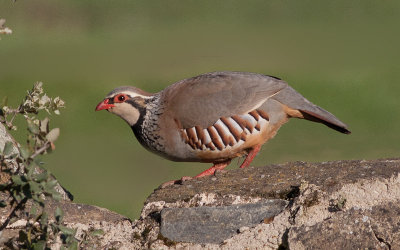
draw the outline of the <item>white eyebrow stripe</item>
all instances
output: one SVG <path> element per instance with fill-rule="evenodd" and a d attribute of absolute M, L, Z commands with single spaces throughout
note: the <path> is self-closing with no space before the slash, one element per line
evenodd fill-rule
<path fill-rule="evenodd" d="M 110 98 L 119 94 L 124 94 L 128 95 L 133 98 L 136 97 L 140 97 L 144 99 L 149 99 L 153 97 L 151 96 L 149 96 L 141 95 L 135 92 L 129 91 L 122 91 L 124 92 L 116 93 L 111 94 L 113 95 L 109 95 L 105 98 Z"/>

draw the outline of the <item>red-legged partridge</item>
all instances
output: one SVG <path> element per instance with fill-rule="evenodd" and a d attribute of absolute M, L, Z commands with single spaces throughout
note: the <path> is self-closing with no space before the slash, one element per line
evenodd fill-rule
<path fill-rule="evenodd" d="M 201 173 L 197 177 L 213 174 L 217 170 L 222 169 L 228 165 L 233 158 L 248 155 L 240 168 L 248 166 L 262 146 L 277 133 L 278 129 L 292 117 L 305 119 L 316 122 L 322 123 L 333 129 L 346 134 L 350 133 L 346 125 L 329 112 L 313 104 L 279 78 L 254 73 L 234 72 L 213 72 L 180 81 L 155 94 L 148 93 L 138 88 L 127 86 L 117 88 L 112 91 L 96 106 L 96 111 L 105 109 L 119 116 L 129 124 L 139 142 L 147 149 L 166 158 L 174 161 L 209 162 L 215 164 L 211 168 Z"/>

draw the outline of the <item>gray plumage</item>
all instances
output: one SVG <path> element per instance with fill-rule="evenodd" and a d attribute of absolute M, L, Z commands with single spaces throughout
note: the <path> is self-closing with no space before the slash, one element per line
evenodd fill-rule
<path fill-rule="evenodd" d="M 263 144 L 275 136 L 280 127 L 291 118 L 301 118 L 325 124 L 329 127 L 346 134 L 350 133 L 346 125 L 332 114 L 310 102 L 286 83 L 278 78 L 254 73 L 238 72 L 215 72 L 204 74 L 177 82 L 157 93 L 152 94 L 134 87 L 126 86 L 117 88 L 110 92 L 104 100 L 96 106 L 96 111 L 105 109 L 121 117 L 131 126 L 136 136 L 144 147 L 166 158 L 176 161 L 188 161 L 213 162 L 220 170 L 229 163 L 231 159 L 239 156 L 248 155 L 241 167 L 248 166 Z M 210 171 L 199 176 L 209 175 Z"/>
<path fill-rule="evenodd" d="M 290 108 L 298 110 L 304 113 L 304 118 L 310 120 L 323 123 L 332 128 L 344 133 L 349 133 L 347 126 L 330 113 L 323 109 L 313 104 L 292 88 L 285 82 L 277 78 L 269 76 L 254 73 L 238 72 L 213 72 L 180 81 L 170 86 L 163 91 L 163 97 L 168 102 L 168 106 L 175 116 L 182 124 L 183 128 L 188 128 L 196 126 L 208 127 L 213 124 L 221 117 L 229 117 L 235 115 L 247 113 L 259 107 L 270 98 L 274 99 Z"/>

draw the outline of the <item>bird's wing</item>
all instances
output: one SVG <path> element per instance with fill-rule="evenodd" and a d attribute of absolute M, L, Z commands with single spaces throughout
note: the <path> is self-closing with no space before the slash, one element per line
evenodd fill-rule
<path fill-rule="evenodd" d="M 190 128 L 196 126 L 200 126 L 205 128 L 214 124 L 220 117 L 227 117 L 244 114 L 257 108 L 263 104 L 267 99 L 276 94 L 281 90 L 287 87 L 287 83 L 277 78 L 253 73 L 235 72 L 213 72 L 180 81 L 172 85 L 163 91 L 163 97 L 168 105 L 168 109 L 171 113 L 181 124 L 183 128 Z"/>

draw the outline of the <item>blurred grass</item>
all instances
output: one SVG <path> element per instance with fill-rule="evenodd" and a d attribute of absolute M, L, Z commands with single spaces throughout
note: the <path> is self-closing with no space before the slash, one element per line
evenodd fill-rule
<path fill-rule="evenodd" d="M 332 112 L 349 125 L 354 134 L 349 136 L 343 135 L 318 124 L 297 120 L 293 120 L 283 127 L 278 135 L 265 146 L 254 162 L 255 166 L 290 161 L 323 161 L 343 159 L 369 159 L 399 156 L 400 109 L 398 100 L 400 71 L 400 35 L 397 27 L 400 20 L 400 2 L 388 1 L 383 4 L 373 1 L 345 1 L 323 2 L 314 0 L 302 1 L 108 1 L 64 1 L 58 0 L 12 1 L 0 0 L 0 17 L 7 19 L 7 24 L 15 32 L 10 36 L 3 36 L 0 42 L 0 98 L 7 95 L 13 104 L 18 104 L 24 93 L 37 80 L 43 81 L 49 95 L 59 95 L 68 102 L 60 117 L 52 117 L 52 125 L 62 128 L 55 153 L 45 157 L 48 167 L 66 188 L 74 194 L 77 202 L 103 206 L 133 218 L 137 217 L 144 200 L 160 183 L 187 175 L 194 175 L 207 168 L 207 164 L 170 162 L 148 152 L 139 145 L 127 125 L 117 117 L 104 112 L 94 112 L 95 105 L 113 88 L 120 85 L 134 85 L 149 91 L 158 91 L 175 81 L 209 71 L 232 70 L 257 72 L 281 77 L 310 100 Z"/>

